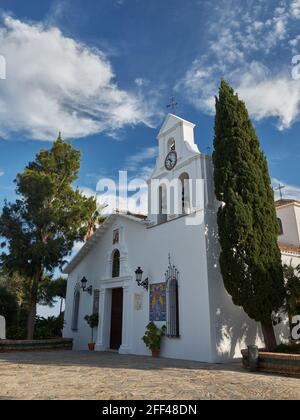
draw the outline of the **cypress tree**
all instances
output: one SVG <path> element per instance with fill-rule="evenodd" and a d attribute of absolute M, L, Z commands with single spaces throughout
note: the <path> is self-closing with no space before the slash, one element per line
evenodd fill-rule
<path fill-rule="evenodd" d="M 266 159 L 260 148 L 260 144 L 254 128 L 251 122 L 245 105 L 231 87 L 223 79 L 219 92 L 219 98 L 216 98 L 216 108 L 214 150 L 213 158 L 215 170 L 214 174 L 216 195 L 221 204 L 218 213 L 219 241 L 221 246 L 220 265 L 225 286 L 235 305 L 243 307 L 248 316 L 261 324 L 265 342 L 267 349 L 272 350 L 276 347 L 276 342 L 273 325 L 276 315 L 283 305 L 285 295 L 283 271 L 280 252 L 277 241 L 278 237 L 278 225 L 273 192 Z"/>

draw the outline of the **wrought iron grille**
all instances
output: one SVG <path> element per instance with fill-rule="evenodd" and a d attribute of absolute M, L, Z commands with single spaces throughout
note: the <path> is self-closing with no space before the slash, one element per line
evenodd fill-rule
<path fill-rule="evenodd" d="M 78 329 L 79 316 L 80 298 L 80 286 L 77 284 L 75 288 L 74 295 L 73 305 L 72 322 L 72 329 L 73 331 L 77 331 Z"/>
<path fill-rule="evenodd" d="M 175 266 L 171 264 L 171 259 L 169 255 L 169 267 L 165 275 L 166 280 L 167 302 L 167 336 L 171 338 L 179 338 L 180 334 L 179 333 L 179 301 L 178 284 L 179 272 Z"/>

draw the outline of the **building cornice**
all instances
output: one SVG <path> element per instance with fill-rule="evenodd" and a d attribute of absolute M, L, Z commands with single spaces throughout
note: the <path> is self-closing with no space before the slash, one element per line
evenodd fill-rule
<path fill-rule="evenodd" d="M 300 257 L 300 246 L 297 246 L 288 244 L 278 243 L 279 247 L 282 253 L 291 255 L 298 256 Z"/>

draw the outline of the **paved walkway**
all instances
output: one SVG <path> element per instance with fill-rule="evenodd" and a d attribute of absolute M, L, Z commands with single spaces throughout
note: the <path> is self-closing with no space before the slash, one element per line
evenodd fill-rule
<path fill-rule="evenodd" d="M 276 399 L 300 399 L 300 379 L 258 374 L 247 373 L 237 364 L 227 366 L 200 364 L 200 363 L 129 356 L 107 353 L 44 352 L 40 353 L 0 354 L 0 399 L 124 399 Z"/>

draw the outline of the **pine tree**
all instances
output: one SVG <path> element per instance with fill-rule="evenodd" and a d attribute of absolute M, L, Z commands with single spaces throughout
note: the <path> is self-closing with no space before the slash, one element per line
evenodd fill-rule
<path fill-rule="evenodd" d="M 260 148 L 260 144 L 254 128 L 251 122 L 245 105 L 226 82 L 222 81 L 216 104 L 214 151 L 213 158 L 215 170 L 214 174 L 216 195 L 218 200 L 222 202 L 218 214 L 219 238 L 221 247 L 220 264 L 225 286 L 232 298 L 235 305 L 243 307 L 249 317 L 261 323 L 266 346 L 269 350 L 273 350 L 276 346 L 273 324 L 276 315 L 283 305 L 285 295 L 282 263 L 280 251 L 277 244 L 278 234 L 278 225 L 273 192 L 266 159 Z"/>
<path fill-rule="evenodd" d="M 72 185 L 77 178 L 80 166 L 80 152 L 76 150 L 69 144 L 65 143 L 60 134 L 50 150 L 43 150 L 38 153 L 34 162 L 29 163 L 23 173 L 17 175 L 16 184 L 16 191 L 18 198 L 15 203 L 6 203 L 0 218 L 0 235 L 7 241 L 3 244 L 5 250 L 0 257 L 1 266 L 11 273 L 18 272 L 23 279 L 30 279 L 28 306 L 27 339 L 33 339 L 39 290 L 39 286 L 46 275 L 51 275 L 56 268 L 64 264 L 65 257 L 69 255 L 73 247 L 75 241 L 82 241 L 87 233 L 89 222 L 96 209 L 96 202 L 94 198 L 85 198 L 78 189 L 74 189 Z"/>

